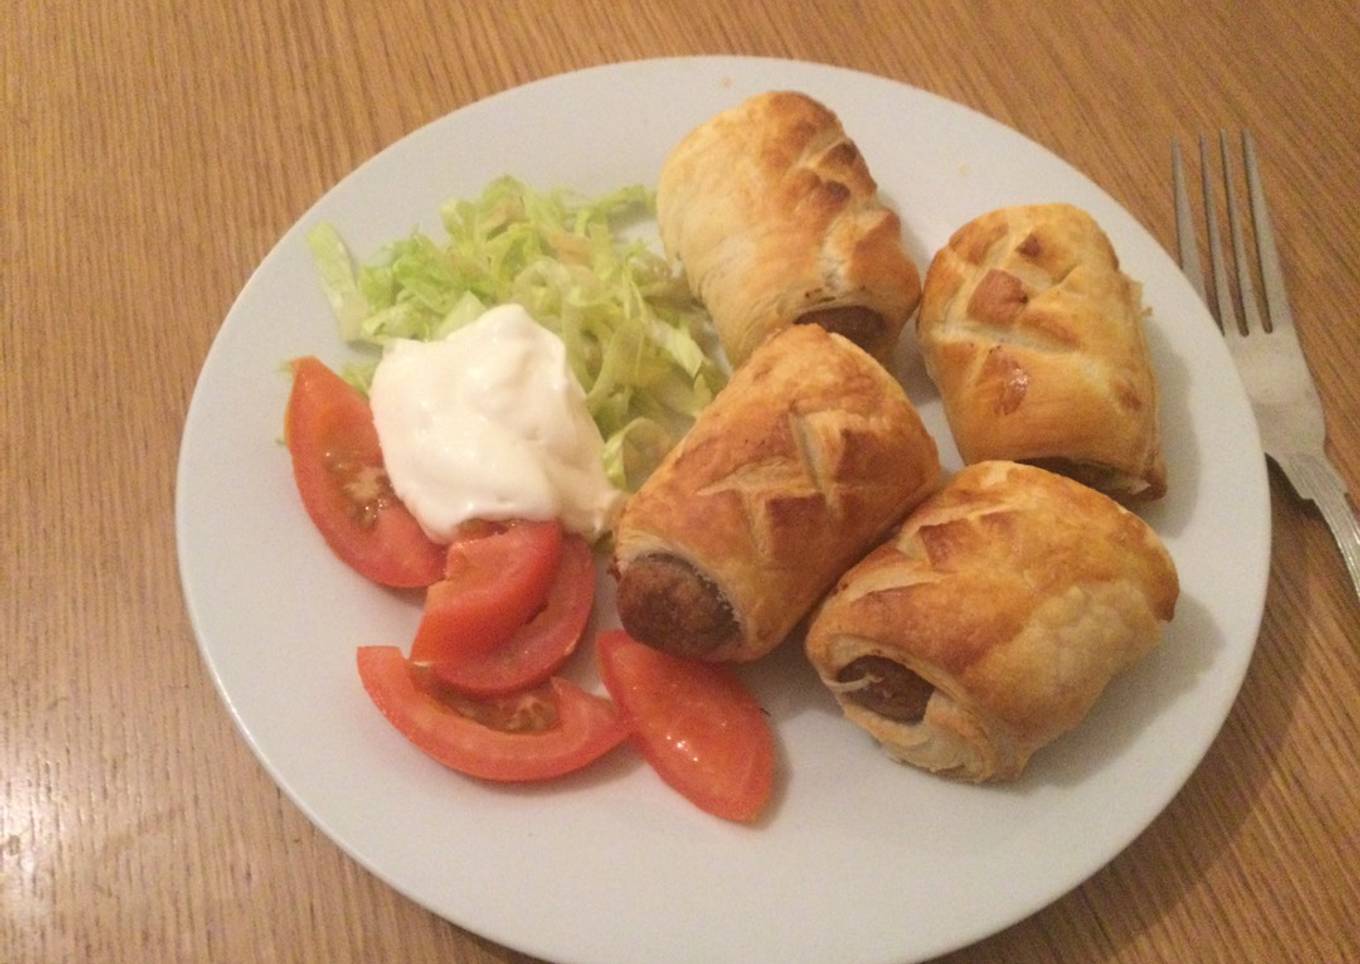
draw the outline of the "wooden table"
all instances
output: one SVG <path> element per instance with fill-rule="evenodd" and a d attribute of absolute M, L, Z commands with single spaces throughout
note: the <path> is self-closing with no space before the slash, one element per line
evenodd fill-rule
<path fill-rule="evenodd" d="M 252 268 L 302 211 L 354 165 L 423 123 L 495 91 L 571 68 L 649 56 L 723 52 L 765 54 L 844 64 L 928 88 L 1010 124 L 1080 167 L 1171 246 L 1167 145 L 1224 124 L 1256 130 L 1301 329 L 1329 415 L 1332 454 L 1354 492 L 1360 485 L 1360 8 L 1348 3 L 872 3 L 677 2 L 289 4 L 7 3 L 0 12 L 0 392 L 3 398 L 3 681 L 0 685 L 0 958 L 8 961 L 515 960 L 520 957 L 429 914 L 356 866 L 282 796 L 237 735 L 201 664 L 181 600 L 171 508 L 177 446 L 192 385 L 221 319 Z M 1360 960 L 1360 785 L 1354 755 L 1360 736 L 1360 609 L 1323 521 L 1272 472 L 1273 555 L 1264 626 L 1247 681 L 1218 741 L 1170 808 L 1105 870 L 1047 909 L 961 954 L 959 961 Z"/>

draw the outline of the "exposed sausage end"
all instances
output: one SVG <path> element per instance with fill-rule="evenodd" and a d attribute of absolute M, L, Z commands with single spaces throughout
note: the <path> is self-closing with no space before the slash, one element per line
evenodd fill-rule
<path fill-rule="evenodd" d="M 837 682 L 847 684 L 863 682 L 861 687 L 841 690 L 844 697 L 882 716 L 899 722 L 915 723 L 923 719 L 927 705 L 936 688 L 915 672 L 887 658 L 879 656 L 863 656 L 854 660 L 841 669 L 837 675 Z"/>
<path fill-rule="evenodd" d="M 623 571 L 618 583 L 617 604 L 623 627 L 632 637 L 655 648 L 681 656 L 702 657 L 739 640 L 739 629 L 731 607 L 719 589 L 686 561 L 667 554 L 655 554 L 635 559 Z"/>
<path fill-rule="evenodd" d="M 829 332 L 841 335 L 867 351 L 874 354 L 884 337 L 885 329 L 884 319 L 880 314 L 864 306 L 848 305 L 817 309 L 804 313 L 796 319 L 795 324 L 816 324 Z"/>

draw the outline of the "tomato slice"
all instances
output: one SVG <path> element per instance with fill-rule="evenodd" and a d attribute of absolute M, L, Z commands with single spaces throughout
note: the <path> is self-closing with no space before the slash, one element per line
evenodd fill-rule
<path fill-rule="evenodd" d="M 464 694 L 481 698 L 502 696 L 537 685 L 553 674 L 576 649 L 592 610 L 596 583 L 594 562 L 589 545 L 580 537 L 570 536 L 563 542 L 561 563 L 543 609 L 503 644 L 485 653 L 463 653 L 448 661 L 432 664 L 429 668 L 442 683 Z"/>
<path fill-rule="evenodd" d="M 387 475 L 369 407 L 363 396 L 313 356 L 293 361 L 294 381 L 285 418 L 285 434 L 291 457 L 294 477 L 306 511 L 334 553 L 357 572 L 380 584 L 397 587 L 427 586 L 440 578 L 445 550 L 429 539 L 393 491 Z"/>
<path fill-rule="evenodd" d="M 742 683 L 725 667 L 670 655 L 637 642 L 621 630 L 600 635 L 595 646 L 604 684 L 633 727 L 634 739 L 645 758 L 665 781 L 703 810 L 730 820 L 748 822 L 756 820 L 769 800 L 774 780 L 774 738 L 762 709 Z"/>
<path fill-rule="evenodd" d="M 484 702 L 441 696 L 421 669 L 410 665 L 395 646 L 359 647 L 356 659 L 361 681 L 377 708 L 406 737 L 428 755 L 448 767 L 473 777 L 505 783 L 549 779 L 584 767 L 622 742 L 629 730 L 611 701 L 589 694 L 564 679 L 554 677 L 547 686 L 515 698 Z"/>
<path fill-rule="evenodd" d="M 411 650 L 411 661 L 426 664 L 450 661 L 464 654 L 483 654 L 503 644 L 543 607 L 557 572 L 562 552 L 562 530 L 557 520 L 542 522 L 522 522 L 478 527 L 456 539 L 449 547 L 445 578 L 428 588 L 423 615 Z"/>

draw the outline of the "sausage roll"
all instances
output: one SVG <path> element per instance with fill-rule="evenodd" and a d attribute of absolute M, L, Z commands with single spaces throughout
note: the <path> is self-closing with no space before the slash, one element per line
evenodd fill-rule
<path fill-rule="evenodd" d="M 1014 779 L 1034 752 L 1080 722 L 1110 680 L 1156 645 L 1162 622 L 1171 620 L 1178 593 L 1177 575 L 1170 556 L 1148 525 L 1113 500 L 1072 480 L 1033 466 L 987 461 L 967 468 L 908 517 L 898 532 L 841 578 L 812 621 L 805 641 L 808 657 L 850 720 L 869 732 L 894 759 L 973 781 Z"/>
<path fill-rule="evenodd" d="M 1158 397 L 1142 329 L 1141 287 L 1122 273 L 1107 236 L 1087 213 L 1066 204 L 1005 208 L 979 217 L 956 232 L 933 260 L 927 274 L 917 332 L 927 370 L 939 388 L 951 430 L 965 462 L 1004 459 L 1040 464 L 1123 499 L 1152 499 L 1165 494 L 1166 480 L 1158 424 Z"/>
<path fill-rule="evenodd" d="M 838 576 L 935 488 L 940 471 L 936 447 L 898 382 L 859 347 L 816 326 L 800 326 L 783 331 L 759 347 L 626 505 L 616 526 L 613 570 L 619 581 L 617 599 L 622 625 L 635 639 L 674 653 L 711 660 L 752 661 L 774 648 L 822 597 Z"/>
<path fill-rule="evenodd" d="M 671 152 L 662 169 L 657 194 L 658 224 L 665 251 L 682 263 L 690 288 L 709 310 L 732 366 L 739 366 L 767 336 L 795 322 L 814 322 L 855 342 L 886 363 L 920 297 L 919 272 L 903 248 L 899 218 L 882 204 L 864 159 L 830 110 L 803 94 L 787 92 L 761 94 L 717 116 L 690 133 Z"/>

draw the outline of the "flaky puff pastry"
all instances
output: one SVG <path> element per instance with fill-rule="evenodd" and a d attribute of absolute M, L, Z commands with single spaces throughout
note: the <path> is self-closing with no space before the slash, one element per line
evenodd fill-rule
<path fill-rule="evenodd" d="M 732 366 L 739 366 L 767 336 L 799 320 L 815 321 L 855 341 L 884 363 L 889 361 L 902 329 L 920 300 L 920 274 L 903 247 L 899 217 L 882 205 L 864 159 L 833 113 L 813 99 L 793 91 L 761 94 L 715 117 L 688 134 L 670 153 L 661 171 L 657 195 L 658 226 L 666 253 L 682 263 L 690 288 L 708 309 Z"/>
<path fill-rule="evenodd" d="M 986 461 L 963 470 L 908 517 L 898 532 L 842 577 L 810 625 L 806 641 L 808 657 L 849 718 L 872 735 L 897 760 L 972 781 L 1011 779 L 1020 774 L 1033 752 L 1080 723 L 1110 680 L 1157 644 L 1162 622 L 1171 620 L 1179 588 L 1174 564 L 1151 527 L 1114 501 L 1074 481 L 1032 466 Z"/>
<path fill-rule="evenodd" d="M 847 340 L 815 326 L 798 326 L 781 332 L 759 347 L 626 505 L 615 528 L 614 573 L 619 577 L 618 606 L 623 625 L 636 639 L 662 649 L 709 660 L 751 661 L 772 650 L 819 601 L 838 576 L 938 485 L 939 465 L 936 447 L 899 383 L 867 354 Z"/>
<path fill-rule="evenodd" d="M 1086 212 L 1063 203 L 1000 209 L 982 216 L 959 229 L 933 260 L 927 273 L 917 333 L 927 371 L 939 387 L 951 431 L 965 462 L 1004 459 L 1041 464 L 1123 499 L 1153 499 L 1165 494 L 1166 480 L 1158 422 L 1158 395 L 1142 328 L 1141 288 L 1122 273 L 1107 236 Z"/>

